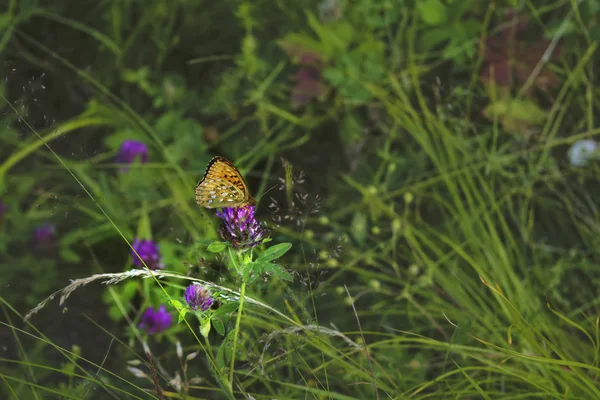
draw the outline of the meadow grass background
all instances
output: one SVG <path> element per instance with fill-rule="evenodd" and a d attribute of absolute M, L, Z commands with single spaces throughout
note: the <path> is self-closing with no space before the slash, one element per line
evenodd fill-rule
<path fill-rule="evenodd" d="M 0 397 L 12 399 L 233 399 L 600 399 L 599 256 L 598 164 L 592 159 L 575 167 L 566 153 L 572 144 L 597 135 L 600 1 L 367 0 L 283 1 L 73 1 L 9 0 L 0 9 L 1 94 L 0 199 L 3 204 L 0 243 Z M 206 338 L 199 334 L 197 321 L 190 318 L 155 336 L 137 328 L 143 309 L 164 304 L 177 317 L 169 299 L 179 299 L 190 279 L 200 279 L 235 295 L 240 289 L 227 273 L 226 258 L 206 249 L 219 236 L 214 212 L 195 205 L 193 189 L 213 155 L 225 156 L 240 168 L 258 202 L 257 215 L 271 229 L 272 244 L 291 242 L 293 248 L 279 260 L 294 277 L 293 283 L 266 276 L 248 286 L 233 371 L 229 369 L 235 313 L 225 322 L 226 337 L 212 330 Z M 151 238 L 160 245 L 164 276 L 160 280 L 133 266 L 129 246 L 135 237 Z M 148 162 L 133 165 L 123 174 L 114 160 L 124 139 L 144 141 L 150 149 Z M 24 316 L 44 299 L 69 284 L 79 278 L 66 292 L 70 296 L 59 306 L 60 293 L 29 319 Z M 50 223 L 56 228 L 47 246 L 39 246 L 32 237 L 35 228 Z M 119 282 L 101 285 L 112 272 Z"/>

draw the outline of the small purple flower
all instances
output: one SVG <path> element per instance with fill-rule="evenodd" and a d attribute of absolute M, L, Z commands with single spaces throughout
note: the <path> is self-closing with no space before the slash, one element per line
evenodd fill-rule
<path fill-rule="evenodd" d="M 255 217 L 255 206 L 248 206 L 233 208 L 224 208 L 217 211 L 216 215 L 222 219 L 219 230 L 222 238 L 227 241 L 236 249 L 250 249 L 260 244 L 267 234 L 266 230 Z"/>
<path fill-rule="evenodd" d="M 139 240 L 137 237 L 132 244 L 133 249 L 139 254 L 139 258 L 132 249 L 131 254 L 133 258 L 133 264 L 138 267 L 144 267 L 143 261 L 151 270 L 163 269 L 164 265 L 161 263 L 161 259 L 159 251 L 159 246 L 155 244 L 152 240 L 148 239 Z"/>
<path fill-rule="evenodd" d="M 195 310 L 206 311 L 211 307 L 213 303 L 213 299 L 210 293 L 206 288 L 199 284 L 192 284 L 186 288 L 185 293 L 185 299 L 188 304 L 192 310 L 197 311 Z"/>
<path fill-rule="evenodd" d="M 300 108 L 307 105 L 312 99 L 322 97 L 326 91 L 326 86 L 322 81 L 319 69 L 312 67 L 302 67 L 292 76 L 292 80 L 295 82 L 291 90 L 291 100 L 293 108 Z"/>
<path fill-rule="evenodd" d="M 141 163 L 146 163 L 148 160 L 148 148 L 146 144 L 138 141 L 132 140 L 125 140 L 122 144 L 118 154 L 116 158 L 116 163 L 121 164 L 132 164 L 139 155 Z M 125 172 L 129 169 L 127 167 L 123 167 L 119 169 L 121 172 Z"/>
<path fill-rule="evenodd" d="M 167 311 L 164 305 L 161 305 L 159 309 L 156 312 L 152 307 L 148 307 L 141 317 L 139 322 L 138 327 L 146 331 L 147 333 L 152 334 L 159 333 L 165 330 L 170 326 L 172 322 L 172 318 L 171 314 Z"/>
<path fill-rule="evenodd" d="M 47 223 L 47 224 L 35 228 L 33 236 L 33 245 L 35 249 L 42 250 L 48 250 L 53 248 L 55 244 L 55 225 Z"/>

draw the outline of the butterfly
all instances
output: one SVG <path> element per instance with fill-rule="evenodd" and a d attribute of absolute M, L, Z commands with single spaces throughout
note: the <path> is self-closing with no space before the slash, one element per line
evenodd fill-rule
<path fill-rule="evenodd" d="M 256 200 L 250 195 L 247 184 L 238 169 L 228 160 L 219 156 L 212 158 L 207 167 L 204 177 L 200 180 L 195 189 L 196 200 L 197 204 L 206 208 L 234 207 L 234 208 L 247 206 L 256 204 Z"/>

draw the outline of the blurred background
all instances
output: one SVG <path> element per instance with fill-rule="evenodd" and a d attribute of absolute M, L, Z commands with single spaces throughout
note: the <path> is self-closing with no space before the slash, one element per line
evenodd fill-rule
<path fill-rule="evenodd" d="M 597 142 L 600 0 L 577 1 L 391 0 L 254 1 L 152 0 L 142 1 L 2 0 L 0 12 L 0 397 L 14 399 L 244 398 L 251 399 L 555 398 L 600 399 L 599 260 L 600 253 Z M 170 298 L 180 298 L 190 276 L 236 291 L 238 283 L 228 275 L 226 256 L 206 249 L 220 238 L 214 210 L 197 206 L 193 190 L 214 155 L 230 159 L 241 172 L 258 204 L 255 212 L 275 243 L 292 242 L 292 248 L 279 261 L 294 281 L 266 275 L 249 285 L 246 294 L 266 306 L 249 305 L 242 319 L 231 394 L 220 384 L 219 371 L 227 371 L 235 313 L 203 339 L 194 320 L 182 323 Z M 152 279 L 121 274 L 144 270 L 131 245 L 151 268 L 173 275 L 162 278 L 164 290 Z M 147 309 L 163 316 L 163 324 L 148 328 Z"/>

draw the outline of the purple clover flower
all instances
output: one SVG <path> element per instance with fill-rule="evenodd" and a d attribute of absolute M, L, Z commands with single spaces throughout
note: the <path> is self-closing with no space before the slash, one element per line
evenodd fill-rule
<path fill-rule="evenodd" d="M 222 238 L 227 241 L 237 250 L 246 250 L 254 247 L 260 244 L 267 234 L 267 231 L 255 217 L 255 206 L 246 205 L 248 206 L 233 208 L 224 208 L 216 212 L 217 216 L 222 219 L 219 231 Z"/>
<path fill-rule="evenodd" d="M 208 290 L 203 286 L 199 284 L 192 284 L 186 288 L 184 297 L 186 301 L 190 307 L 193 311 L 199 310 L 203 312 L 209 309 L 212 305 L 214 300 Z"/>
<path fill-rule="evenodd" d="M 133 258 L 133 264 L 137 267 L 144 267 L 143 261 L 151 270 L 163 269 L 164 265 L 161 263 L 161 259 L 159 251 L 159 246 L 154 243 L 151 239 L 145 239 L 141 240 L 136 238 L 132 244 L 133 249 L 139 254 L 139 258 L 132 249 L 131 254 Z"/>
<path fill-rule="evenodd" d="M 121 164 L 132 164 L 139 155 L 141 163 L 146 163 L 148 160 L 148 148 L 146 144 L 138 141 L 132 140 L 125 140 L 122 144 L 118 154 L 116 158 L 116 163 Z M 128 171 L 128 167 L 121 167 L 120 170 L 122 173 Z"/>
<path fill-rule="evenodd" d="M 301 67 L 291 77 L 292 85 L 290 97 L 291 104 L 295 108 L 301 108 L 307 105 L 313 100 L 321 97 L 325 95 L 327 91 L 327 84 L 323 81 L 321 72 L 326 62 L 326 57 L 291 40 L 287 40 L 283 39 L 279 44 L 287 54 L 293 64 L 297 64 Z"/>
<path fill-rule="evenodd" d="M 293 108 L 300 108 L 307 105 L 312 99 L 322 97 L 326 91 L 326 87 L 321 78 L 321 74 L 319 69 L 314 67 L 302 67 L 292 76 L 292 80 L 295 82 L 291 90 L 291 100 Z"/>
<path fill-rule="evenodd" d="M 171 324 L 173 319 L 170 313 L 166 309 L 164 305 L 161 305 L 159 309 L 156 312 L 152 307 L 148 307 L 141 317 L 139 322 L 138 327 L 146 331 L 147 333 L 152 334 L 159 333 L 167 329 Z"/>
<path fill-rule="evenodd" d="M 49 223 L 35 228 L 33 235 L 33 245 L 35 249 L 42 250 L 48 250 L 53 248 L 55 244 L 55 225 Z"/>

